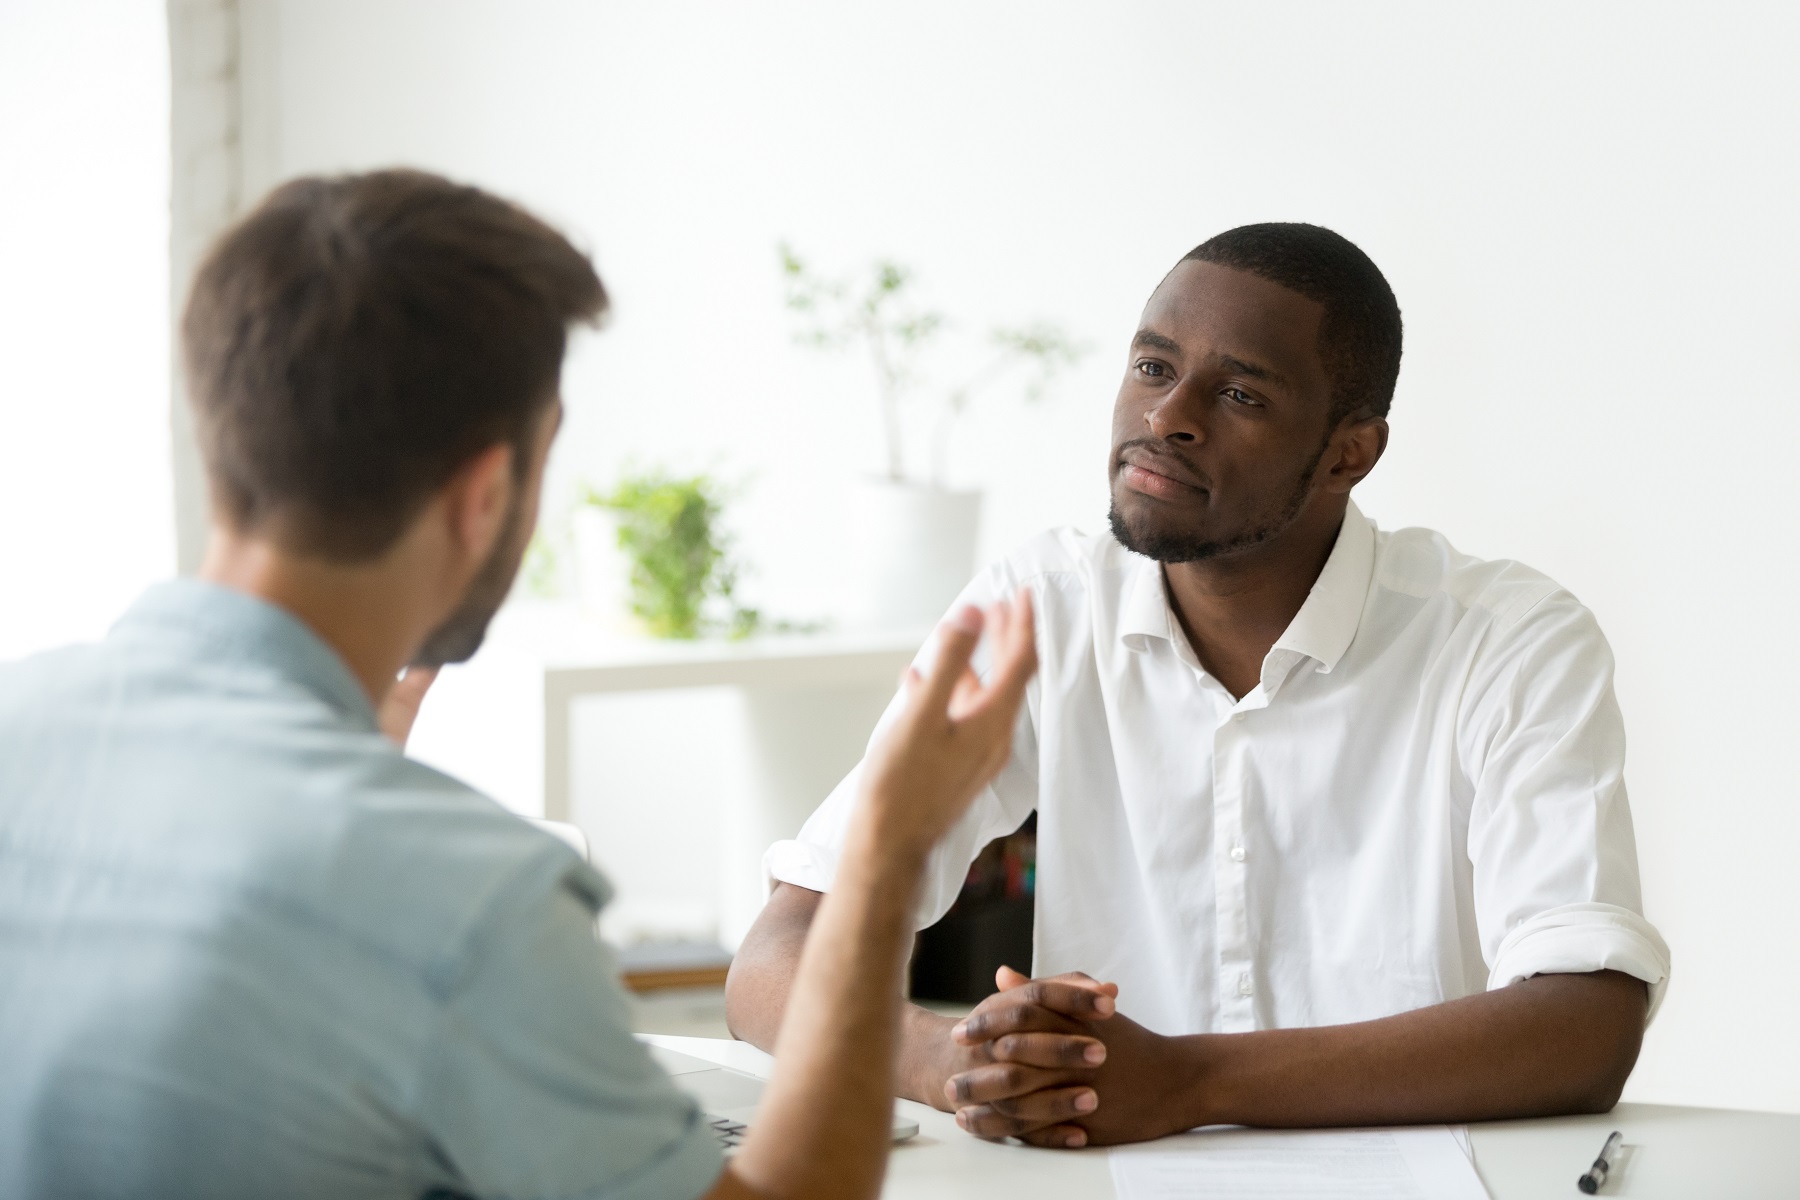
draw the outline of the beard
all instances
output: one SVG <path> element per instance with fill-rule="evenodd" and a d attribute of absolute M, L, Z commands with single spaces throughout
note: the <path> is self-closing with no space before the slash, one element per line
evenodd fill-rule
<path fill-rule="evenodd" d="M 1294 486 L 1283 502 L 1263 517 L 1231 536 L 1207 538 L 1182 529 L 1132 529 L 1114 500 L 1109 510 L 1108 519 L 1114 538 L 1126 549 L 1165 564 L 1201 561 L 1240 552 L 1273 539 L 1294 523 L 1309 497 L 1314 475 L 1328 445 L 1324 442 L 1301 472 Z"/>
<path fill-rule="evenodd" d="M 523 504 L 516 491 L 500 535 L 490 555 L 475 576 L 457 607 L 426 639 L 414 656 L 412 666 L 434 667 L 468 661 L 482 645 L 490 622 L 507 597 L 522 561 L 530 532 L 523 519 Z"/>

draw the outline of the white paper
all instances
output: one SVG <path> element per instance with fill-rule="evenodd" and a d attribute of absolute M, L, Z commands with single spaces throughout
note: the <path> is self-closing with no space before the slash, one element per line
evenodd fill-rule
<path fill-rule="evenodd" d="M 1200 1130 L 1154 1142 L 1116 1148 L 1109 1155 L 1118 1200 L 1231 1200 L 1280 1197 L 1284 1200 L 1489 1200 L 1467 1150 L 1466 1129 L 1462 1139 L 1447 1125 L 1385 1129 L 1317 1131 L 1272 1131 L 1229 1128 Z"/>

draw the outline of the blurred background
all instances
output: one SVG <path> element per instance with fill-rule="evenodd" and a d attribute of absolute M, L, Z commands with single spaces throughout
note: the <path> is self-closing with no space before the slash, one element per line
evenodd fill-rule
<path fill-rule="evenodd" d="M 1371 253 L 1398 293 L 1408 328 L 1390 451 L 1357 500 L 1382 526 L 1431 525 L 1476 556 L 1519 558 L 1553 575 L 1596 611 L 1616 650 L 1648 914 L 1672 944 L 1676 974 L 1626 1098 L 1799 1112 L 1800 794 L 1794 776 L 1796 434 L 1800 432 L 1800 84 L 1797 10 L 1773 4 L 1031 3 L 554 3 L 547 0 L 0 0 L 0 453 L 0 659 L 99 634 L 142 587 L 197 562 L 204 518 L 168 337 L 190 268 L 209 237 L 275 183 L 297 173 L 414 164 L 498 191 L 549 217 L 591 251 L 616 301 L 609 327 L 574 344 L 539 547 L 487 650 L 428 700 L 414 749 L 527 813 L 577 822 L 622 893 L 608 920 L 646 980 L 688 985 L 646 999 L 645 1027 L 716 1024 L 715 970 L 755 911 L 761 845 L 792 830 L 856 756 L 943 583 L 1048 525 L 1101 523 L 1108 412 L 1141 303 L 1174 260 L 1214 232 L 1248 221 L 1303 220 L 1335 227 Z M 964 948 L 1029 946 L 1029 829 L 981 864 L 958 919 Z M 707 569 L 635 588 L 627 528 L 684 541 Z M 919 583 L 898 607 L 871 602 L 896 576 Z M 958 991 L 953 951 L 930 985 Z"/>

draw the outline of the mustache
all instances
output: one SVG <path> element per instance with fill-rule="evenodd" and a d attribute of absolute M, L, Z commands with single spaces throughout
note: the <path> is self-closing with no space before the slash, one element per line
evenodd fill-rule
<path fill-rule="evenodd" d="M 1178 463 L 1192 480 L 1201 487 L 1209 490 L 1213 487 L 1210 477 L 1187 456 L 1169 445 L 1165 440 L 1153 437 L 1141 437 L 1121 443 L 1115 450 L 1115 465 L 1124 462 L 1126 454 L 1134 449 L 1142 451 L 1152 458 L 1166 458 Z"/>

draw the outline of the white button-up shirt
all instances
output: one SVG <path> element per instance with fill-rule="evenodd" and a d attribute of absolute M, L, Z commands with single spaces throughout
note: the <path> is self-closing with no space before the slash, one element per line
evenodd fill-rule
<path fill-rule="evenodd" d="M 1517 563 L 1475 561 L 1429 530 L 1378 531 L 1352 504 L 1331 555 L 1300 611 L 1264 660 L 1259 684 L 1238 700 L 1204 670 L 1171 610 L 1160 565 L 1101 537 L 1060 530 L 1040 536 L 982 574 L 959 602 L 984 604 L 1028 586 L 1037 602 L 1040 662 L 1008 764 L 931 857 L 917 919 L 922 928 L 947 912 L 980 848 L 1039 812 L 1034 974 L 1079 970 L 1120 984 L 1120 1010 L 1160 1033 L 1232 1032 L 1370 1020 L 1499 987 L 1535 974 L 1617 969 L 1646 981 L 1657 1003 L 1669 973 L 1668 947 L 1642 915 L 1634 839 L 1622 773 L 1625 744 L 1609 649 L 1591 613 L 1551 580 Z M 791 841 L 776 843 L 764 859 L 770 878 L 828 891 L 859 787 L 853 770 Z"/>

